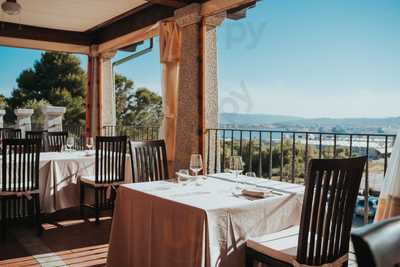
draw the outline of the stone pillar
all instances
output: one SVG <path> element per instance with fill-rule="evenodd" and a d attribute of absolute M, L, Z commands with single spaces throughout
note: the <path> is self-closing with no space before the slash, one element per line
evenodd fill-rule
<path fill-rule="evenodd" d="M 46 130 L 50 132 L 55 132 L 62 131 L 63 129 L 62 122 L 64 113 L 66 112 L 66 108 L 64 107 L 47 106 L 42 108 L 42 112 L 44 115 L 44 130 Z"/>
<path fill-rule="evenodd" d="M 218 86 L 218 68 L 217 31 L 217 27 L 222 24 L 226 16 L 225 12 L 222 13 L 217 15 L 204 18 L 203 27 L 205 27 L 204 32 L 204 42 L 203 46 L 204 52 L 203 58 L 204 64 L 203 68 L 204 72 L 204 92 L 205 114 L 205 129 L 218 128 L 218 116 L 219 112 L 218 107 L 219 103 Z M 207 163 L 209 163 L 208 169 L 211 173 L 215 169 L 220 172 L 220 157 L 215 158 L 215 150 L 219 150 L 219 143 L 215 144 L 215 135 L 213 131 L 208 140 L 208 135 L 204 135 L 204 153 Z"/>
<path fill-rule="evenodd" d="M 15 128 L 21 130 L 22 137 L 24 137 L 26 131 L 30 131 L 31 129 L 31 116 L 32 116 L 34 112 L 33 109 L 15 109 L 14 112 L 17 117 L 17 120 Z"/>
<path fill-rule="evenodd" d="M 115 89 L 113 68 L 112 59 L 115 55 L 117 51 L 113 51 L 102 55 L 103 64 L 102 65 L 103 90 L 102 109 L 102 120 L 103 126 L 108 128 L 108 132 L 112 131 L 116 124 L 116 104 Z"/>
<path fill-rule="evenodd" d="M 201 6 L 198 4 L 192 4 L 175 11 L 175 15 L 176 21 L 181 30 L 181 54 L 179 68 L 178 97 L 177 106 L 177 121 L 175 162 L 174 166 L 175 170 L 189 167 L 190 155 L 193 153 L 199 153 L 199 121 L 201 115 L 199 111 L 200 103 L 200 67 L 199 56 L 200 46 L 199 42 L 200 38 Z"/>
<path fill-rule="evenodd" d="M 3 118 L 6 113 L 6 111 L 5 110 L 1 110 L 0 108 L 0 128 L 3 128 L 4 127 L 4 123 Z"/>

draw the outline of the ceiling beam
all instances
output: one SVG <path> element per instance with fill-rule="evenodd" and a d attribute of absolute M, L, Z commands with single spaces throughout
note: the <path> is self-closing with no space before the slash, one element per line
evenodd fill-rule
<path fill-rule="evenodd" d="M 184 7 L 187 3 L 183 2 L 184 1 L 172 0 L 145 0 L 147 1 L 154 4 L 157 4 L 171 7 L 178 8 Z"/>
<path fill-rule="evenodd" d="M 51 51 L 71 53 L 84 54 L 89 54 L 89 46 L 62 43 L 54 42 L 42 41 L 38 40 L 26 39 L 7 37 L 0 36 L 0 45 L 5 46 L 19 48 L 37 49 L 40 50 Z"/>
<path fill-rule="evenodd" d="M 216 15 L 222 12 L 248 5 L 253 3 L 257 1 L 254 0 L 210 0 L 202 4 L 201 13 L 202 16 L 209 16 Z"/>
<path fill-rule="evenodd" d="M 166 6 L 158 5 L 152 5 L 136 13 L 132 14 L 117 21 L 107 26 L 98 29 L 93 32 L 92 33 L 94 37 L 94 43 L 99 44 L 104 43 L 128 34 L 153 25 L 159 21 L 170 17 L 174 16 L 174 12 L 175 8 Z"/>
<path fill-rule="evenodd" d="M 81 32 L 70 31 L 53 29 L 24 25 L 14 23 L 4 22 L 0 22 L 0 36 L 4 37 L 37 40 L 48 42 L 53 42 L 70 44 L 79 45 L 90 45 L 92 41 L 92 34 L 85 34 Z"/>

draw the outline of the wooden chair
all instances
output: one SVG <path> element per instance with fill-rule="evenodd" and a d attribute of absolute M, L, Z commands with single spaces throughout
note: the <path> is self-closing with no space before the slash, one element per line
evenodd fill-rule
<path fill-rule="evenodd" d="M 1 232 L 2 238 L 5 238 L 6 227 L 10 220 L 23 218 L 27 215 L 35 219 L 38 233 L 40 235 L 42 231 L 40 213 L 39 184 L 39 164 L 41 144 L 41 140 L 13 139 L 4 139 L 3 141 L 2 162 L 2 174 L 0 178 L 0 194 L 1 212 L 0 210 Z"/>
<path fill-rule="evenodd" d="M 130 141 L 130 151 L 131 161 L 133 180 L 135 182 L 144 182 L 162 180 L 169 178 L 168 172 L 168 168 L 165 142 L 162 140 L 156 140 L 152 141 Z"/>
<path fill-rule="evenodd" d="M 21 138 L 22 134 L 20 129 L 4 128 L 0 128 L 0 140 L 5 139 L 16 139 Z"/>
<path fill-rule="evenodd" d="M 28 131 L 26 132 L 25 133 L 25 138 L 28 139 L 37 139 L 41 140 L 42 144 L 41 147 L 41 151 L 44 152 L 48 152 L 47 137 L 47 131 Z"/>
<path fill-rule="evenodd" d="M 89 208 L 95 211 L 96 223 L 99 223 L 99 211 L 107 209 L 113 209 L 116 189 L 119 185 L 125 183 L 125 167 L 127 136 L 121 136 L 117 137 L 96 137 L 95 168 L 95 176 L 84 176 L 80 177 L 80 188 L 81 192 L 80 197 L 81 211 L 81 215 L 84 216 L 84 208 Z M 86 204 L 84 203 L 85 197 L 85 190 L 88 189 L 94 190 L 95 197 L 95 201 L 94 205 Z"/>
<path fill-rule="evenodd" d="M 358 266 L 367 267 L 391 267 L 400 266 L 400 217 L 396 217 L 381 222 L 354 229 L 351 235 L 353 244 L 355 251 Z"/>
<path fill-rule="evenodd" d="M 308 172 L 305 182 L 305 192 L 301 217 L 300 226 L 294 226 L 279 232 L 256 238 L 252 238 L 247 241 L 246 256 L 246 267 L 253 266 L 254 261 L 262 262 L 272 266 L 321 266 L 332 262 L 336 266 L 347 266 L 350 234 L 354 209 L 359 187 L 367 157 L 349 159 L 314 159 L 310 161 Z"/>
<path fill-rule="evenodd" d="M 47 152 L 60 152 L 63 146 L 65 146 L 68 135 L 68 132 L 49 132 L 46 135 Z"/>

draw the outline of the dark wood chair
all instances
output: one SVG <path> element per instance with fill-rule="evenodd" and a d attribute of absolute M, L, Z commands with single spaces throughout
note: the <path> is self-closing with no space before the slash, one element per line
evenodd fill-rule
<path fill-rule="evenodd" d="M 22 134 L 22 133 L 20 129 L 6 128 L 0 128 L 0 140 L 5 139 L 17 139 L 21 138 Z"/>
<path fill-rule="evenodd" d="M 10 221 L 24 218 L 31 215 L 36 223 L 38 234 L 41 234 L 42 230 L 41 226 L 39 188 L 39 164 L 41 144 L 41 140 L 15 139 L 3 139 L 2 164 L 2 169 L 0 197 L 1 209 L 0 217 L 1 225 L 1 234 L 3 239 L 5 236 L 6 228 Z"/>
<path fill-rule="evenodd" d="M 358 266 L 367 267 L 391 267 L 400 266 L 400 217 L 395 217 L 381 222 L 364 226 L 353 230 L 351 235 Z"/>
<path fill-rule="evenodd" d="M 133 180 L 135 182 L 146 182 L 151 181 L 164 180 L 169 178 L 165 142 L 162 140 L 156 140 L 152 141 L 130 141 L 130 151 L 131 161 Z"/>
<path fill-rule="evenodd" d="M 25 132 L 25 138 L 28 139 L 37 139 L 41 140 L 42 144 L 41 149 L 42 152 L 48 152 L 47 137 L 47 131 L 29 131 Z"/>
<path fill-rule="evenodd" d="M 81 211 L 82 216 L 84 216 L 84 208 L 89 208 L 95 211 L 96 223 L 99 223 L 99 212 L 102 210 L 114 208 L 115 195 L 117 187 L 121 184 L 125 183 L 125 168 L 127 137 L 125 136 L 121 136 L 117 137 L 96 137 L 95 168 L 95 176 L 84 176 L 80 177 L 80 187 L 81 193 L 80 195 Z M 85 189 L 90 189 L 94 191 L 95 199 L 94 205 L 85 203 Z"/>
<path fill-rule="evenodd" d="M 301 217 L 300 226 L 295 226 L 279 232 L 256 238 L 252 238 L 247 241 L 246 256 L 246 266 L 253 266 L 254 261 L 261 262 L 271 266 L 320 266 L 324 264 L 333 263 L 337 266 L 347 266 L 351 227 L 354 209 L 361 180 L 367 157 L 349 159 L 314 159 L 310 161 L 308 172 L 305 182 L 305 192 Z"/>
<path fill-rule="evenodd" d="M 47 152 L 60 152 L 63 146 L 65 146 L 68 136 L 68 132 L 49 132 L 46 135 Z"/>

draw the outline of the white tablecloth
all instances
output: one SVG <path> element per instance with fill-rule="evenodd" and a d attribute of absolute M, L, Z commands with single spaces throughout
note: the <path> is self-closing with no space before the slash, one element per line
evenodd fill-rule
<path fill-rule="evenodd" d="M 228 174 L 219 174 L 217 179 L 210 177 L 205 181 L 201 181 L 199 185 L 194 184 L 185 186 L 167 181 L 124 185 L 119 188 L 111 233 L 107 266 L 138 266 L 143 267 L 180 266 L 184 267 L 215 266 L 243 267 L 245 262 L 244 251 L 244 243 L 249 237 L 261 235 L 277 231 L 299 223 L 304 186 L 262 179 L 246 177 L 246 182 L 277 189 L 280 194 L 263 199 L 249 199 L 245 197 L 232 194 L 235 185 Z"/>
<path fill-rule="evenodd" d="M 75 152 L 49 152 L 40 154 L 39 171 L 39 186 L 41 210 L 45 213 L 51 213 L 63 209 L 80 206 L 80 194 L 79 177 L 83 175 L 88 175 L 90 176 L 95 174 L 95 156 L 93 151 L 89 156 L 83 151 L 77 151 Z M 127 155 L 125 167 L 125 179 L 128 183 L 132 181 L 130 158 Z"/>

